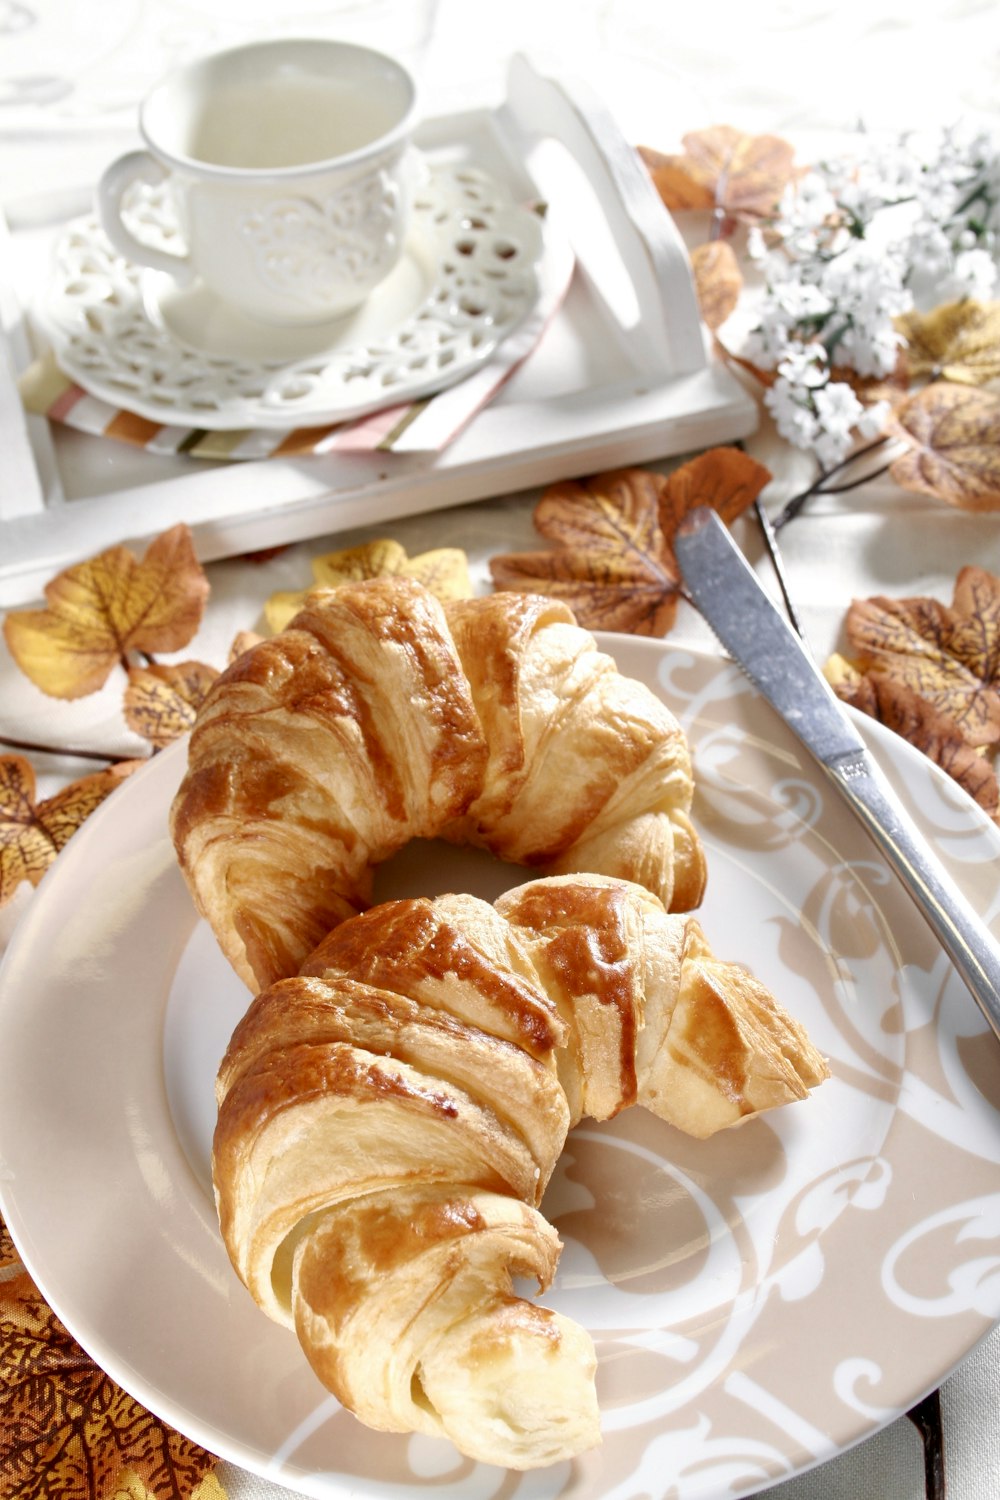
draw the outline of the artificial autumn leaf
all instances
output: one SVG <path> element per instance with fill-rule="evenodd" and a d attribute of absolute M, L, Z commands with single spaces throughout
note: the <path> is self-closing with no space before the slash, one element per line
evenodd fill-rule
<path fill-rule="evenodd" d="M 184 735 L 193 725 L 197 711 L 218 674 L 215 668 L 195 660 L 173 665 L 154 664 L 129 670 L 129 682 L 124 694 L 124 717 L 129 728 L 157 747 L 162 748 Z"/>
<path fill-rule="evenodd" d="M 700 505 L 711 506 L 729 522 L 751 504 L 771 476 L 766 469 L 735 448 L 712 449 L 666 476 L 636 468 L 606 472 L 585 480 L 560 483 L 548 489 L 534 510 L 534 524 L 539 532 L 557 545 L 554 551 L 500 555 L 489 562 L 494 584 L 501 589 L 545 594 L 563 599 L 586 627 L 662 637 L 674 623 L 679 593 L 679 570 L 671 543 L 678 524 L 688 511 Z"/>
<path fill-rule="evenodd" d="M 753 504 L 772 476 L 767 468 L 739 449 L 728 447 L 711 449 L 689 461 L 668 475 L 660 498 L 659 523 L 672 552 L 673 538 L 681 522 L 690 511 L 700 506 L 712 507 L 728 525 Z"/>
<path fill-rule="evenodd" d="M 953 723 L 973 748 L 1000 745 L 1000 579 L 980 568 L 969 566 L 959 570 L 951 607 L 931 597 L 918 597 L 896 600 L 880 597 L 852 603 L 846 622 L 847 636 L 858 671 L 903 684 Z"/>
<path fill-rule="evenodd" d="M 228 663 L 230 664 L 247 651 L 251 649 L 265 638 L 255 631 L 243 630 L 236 633 L 231 644 L 228 657 Z"/>
<path fill-rule="evenodd" d="M 144 1500 L 224 1500 L 224 1492 L 214 1476 L 215 1458 L 155 1418 L 116 1385 L 78 1346 L 44 1301 L 16 1256 L 6 1257 L 9 1240 L 4 1231 L 5 1273 L 0 1282 L 0 1470 L 6 1495 L 32 1500 L 108 1500 L 114 1496 L 140 1497 Z"/>
<path fill-rule="evenodd" d="M 335 587 L 342 583 L 383 576 L 406 576 L 421 582 L 441 599 L 454 599 L 467 597 L 472 593 L 466 554 L 460 549 L 451 548 L 434 549 L 411 558 L 399 543 L 391 539 L 379 539 L 355 548 L 323 555 L 314 559 L 312 565 L 316 584 L 325 587 Z"/>
<path fill-rule="evenodd" d="M 141 561 L 121 545 L 60 573 L 45 587 L 46 609 L 10 612 L 3 629 L 15 662 L 41 690 L 55 697 L 73 699 L 99 690 L 116 664 L 128 665 L 128 652 L 173 652 L 189 643 L 200 623 L 210 586 L 195 556 L 189 528 L 181 523 L 153 540 Z"/>
<path fill-rule="evenodd" d="M 686 134 L 682 140 L 684 154 L 666 155 L 645 147 L 638 148 L 662 200 L 671 211 L 689 209 L 716 209 L 733 218 L 753 222 L 773 214 L 783 191 L 794 175 L 794 149 L 789 143 L 774 135 L 749 135 L 725 124 Z"/>
<path fill-rule="evenodd" d="M 743 278 L 732 245 L 726 240 L 716 239 L 696 247 L 691 253 L 691 262 L 697 296 L 702 318 L 708 328 L 714 331 L 724 323 L 737 306 L 743 285 Z"/>
<path fill-rule="evenodd" d="M 72 782 L 52 797 L 37 803 L 35 774 L 29 762 L 21 755 L 0 755 L 0 905 L 4 904 L 24 880 L 37 885 L 45 871 L 72 835 L 96 807 L 142 762 L 134 761 L 124 762 Z"/>
<path fill-rule="evenodd" d="M 935 381 L 897 405 L 888 422 L 889 434 L 906 440 L 910 449 L 891 464 L 889 472 L 896 483 L 909 490 L 928 493 L 960 508 L 981 512 L 1000 510 L 1000 396 L 988 391 Z"/>
<path fill-rule="evenodd" d="M 315 587 L 336 587 L 342 584 L 385 576 L 406 576 L 421 582 L 440 599 L 468 598 L 472 592 L 466 553 L 456 548 L 435 549 L 410 558 L 401 544 L 391 539 L 378 539 L 356 547 L 322 555 L 311 561 Z M 264 612 L 269 628 L 276 633 L 286 627 L 301 607 L 309 590 L 275 593 L 266 602 Z"/>
<path fill-rule="evenodd" d="M 299 590 L 297 591 L 276 591 L 264 603 L 264 615 L 268 628 L 275 634 L 285 629 L 299 612 L 310 590 Z"/>
<path fill-rule="evenodd" d="M 995 818 L 1000 808 L 1000 785 L 990 761 L 970 745 L 957 724 L 905 684 L 887 676 L 862 673 L 841 658 L 833 657 L 823 670 L 840 698 L 892 730 L 917 748 L 956 781 L 990 816 Z"/>
<path fill-rule="evenodd" d="M 926 313 L 913 311 L 895 318 L 895 325 L 906 341 L 906 362 L 911 379 L 943 380 L 974 385 L 984 385 L 1000 377 L 1000 301 L 980 302 L 972 298 L 941 305 Z"/>
<path fill-rule="evenodd" d="M 726 360 L 748 374 L 764 388 L 769 388 L 773 386 L 778 378 L 777 368 L 771 369 L 763 368 L 735 350 L 727 347 L 716 337 L 715 346 Z"/>
<path fill-rule="evenodd" d="M 584 626 L 658 636 L 665 635 L 674 622 L 678 595 L 678 573 L 659 525 L 659 504 L 665 481 L 660 475 L 638 468 L 602 473 L 590 479 L 560 483 L 548 489 L 534 510 L 534 525 L 541 534 L 557 544 L 556 551 L 500 555 L 489 561 L 494 584 L 501 589 L 546 594 L 565 599 Z"/>

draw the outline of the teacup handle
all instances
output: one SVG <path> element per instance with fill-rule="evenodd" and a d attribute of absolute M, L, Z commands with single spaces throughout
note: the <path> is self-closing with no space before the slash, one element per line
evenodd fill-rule
<path fill-rule="evenodd" d="M 149 151 L 135 150 L 117 158 L 106 168 L 99 181 L 97 191 L 97 208 L 102 227 L 113 246 L 131 262 L 165 272 L 182 284 L 189 284 L 194 279 L 194 272 L 187 254 L 162 251 L 140 240 L 126 227 L 121 214 L 122 201 L 128 188 L 138 181 L 156 186 L 166 178 L 168 172 Z"/>

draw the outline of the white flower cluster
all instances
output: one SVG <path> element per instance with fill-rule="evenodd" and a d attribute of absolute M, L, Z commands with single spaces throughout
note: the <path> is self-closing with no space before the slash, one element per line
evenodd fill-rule
<path fill-rule="evenodd" d="M 885 404 L 864 405 L 846 381 L 832 378 L 837 367 L 864 377 L 885 377 L 894 370 L 902 341 L 892 320 L 914 306 L 930 306 L 968 296 L 989 297 L 996 287 L 1000 223 L 1000 141 L 984 132 L 972 134 L 954 127 L 924 141 L 911 134 L 880 142 L 866 136 L 857 155 L 817 165 L 786 189 L 774 219 L 749 234 L 748 251 L 763 272 L 765 290 L 757 324 L 744 351 L 758 365 L 777 373 L 764 398 L 782 435 L 795 446 L 812 450 L 824 471 L 833 468 L 847 455 L 857 437 L 876 437 L 885 420 Z"/>

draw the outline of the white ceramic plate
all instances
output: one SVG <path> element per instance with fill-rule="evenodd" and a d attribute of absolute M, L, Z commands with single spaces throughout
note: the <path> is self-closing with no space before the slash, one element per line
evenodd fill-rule
<path fill-rule="evenodd" d="M 62 369 L 89 393 L 157 422 L 217 430 L 334 424 L 413 400 L 450 386 L 484 363 L 534 306 L 539 294 L 539 261 L 552 246 L 552 231 L 532 209 L 515 203 L 506 188 L 477 167 L 440 165 L 430 169 L 417 197 L 402 260 L 358 310 L 330 322 L 302 329 L 270 327 L 227 307 L 199 283 L 180 289 L 170 277 L 135 266 L 113 249 L 93 216 L 73 221 L 56 246 L 51 277 L 39 315 Z M 143 186 L 133 194 L 129 222 L 136 235 L 161 249 L 176 250 L 177 227 L 165 188 Z"/>
<path fill-rule="evenodd" d="M 522 1477 L 460 1459 L 443 1441 L 371 1434 L 318 1386 L 291 1334 L 267 1321 L 236 1280 L 220 1242 L 208 1185 L 213 1071 L 247 997 L 194 917 L 166 835 L 166 810 L 184 767 L 183 745 L 161 754 L 94 815 L 58 860 L 17 933 L 0 976 L 0 1205 L 31 1274 L 79 1341 L 118 1382 L 151 1409 L 214 1452 L 312 1496 L 427 1496 L 620 1500 L 640 1494 L 694 1500 L 748 1494 L 830 1456 L 890 1419 L 942 1379 L 1000 1313 L 1000 1051 L 924 926 L 827 783 L 737 671 L 717 659 L 646 641 L 604 637 L 623 669 L 661 691 L 688 727 L 696 755 L 699 818 L 711 870 L 702 923 L 718 953 L 746 961 L 806 1024 L 834 1074 L 809 1100 L 703 1144 L 686 1139 L 638 1109 L 573 1133 L 543 1205 L 567 1244 L 549 1301 L 588 1326 L 597 1340 L 604 1446 L 581 1460 Z M 975 905 L 995 920 L 999 831 L 919 753 L 865 720 L 868 739 Z M 379 896 L 467 888 L 491 898 L 525 872 L 435 845 L 411 848 L 382 872 Z"/>

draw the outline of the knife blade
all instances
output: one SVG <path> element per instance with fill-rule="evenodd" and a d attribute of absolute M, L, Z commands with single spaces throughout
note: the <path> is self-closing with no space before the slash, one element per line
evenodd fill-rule
<path fill-rule="evenodd" d="M 717 513 L 701 506 L 686 516 L 675 536 L 675 552 L 690 596 L 728 653 L 820 765 L 856 815 L 925 918 L 996 1035 L 1000 1039 L 1000 946 L 930 849 L 868 751 L 864 741 L 801 642 L 770 599 Z"/>

